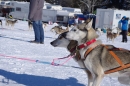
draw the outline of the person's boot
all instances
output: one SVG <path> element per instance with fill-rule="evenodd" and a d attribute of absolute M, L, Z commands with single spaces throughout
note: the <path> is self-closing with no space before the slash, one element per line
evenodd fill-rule
<path fill-rule="evenodd" d="M 35 41 L 30 41 L 30 43 L 33 43 L 40 44 L 40 43 L 34 40 Z"/>

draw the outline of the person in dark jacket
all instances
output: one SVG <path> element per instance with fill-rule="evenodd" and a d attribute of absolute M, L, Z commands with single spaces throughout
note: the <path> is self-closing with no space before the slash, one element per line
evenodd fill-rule
<path fill-rule="evenodd" d="M 29 21 L 32 21 L 33 25 L 34 32 L 35 36 L 35 40 L 31 41 L 31 43 L 35 43 L 40 44 L 38 43 L 44 44 L 44 31 L 42 25 L 42 12 L 44 4 L 44 0 L 30 0 L 29 13 L 28 17 Z"/>
<path fill-rule="evenodd" d="M 122 42 L 127 42 L 127 37 L 128 25 L 128 20 L 130 19 L 125 16 L 123 16 L 121 20 L 118 22 L 122 24 L 122 28 L 121 26 L 122 32 Z"/>

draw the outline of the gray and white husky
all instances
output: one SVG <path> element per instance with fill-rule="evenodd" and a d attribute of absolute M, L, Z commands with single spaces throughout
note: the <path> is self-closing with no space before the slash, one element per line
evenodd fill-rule
<path fill-rule="evenodd" d="M 83 47 L 78 49 L 81 57 L 80 61 L 81 60 L 82 60 L 85 66 L 90 73 L 91 73 L 92 77 L 93 78 L 88 77 L 88 78 L 90 82 L 88 85 L 89 86 L 100 86 L 100 84 L 104 76 L 114 76 L 118 77 L 118 79 L 120 83 L 130 85 L 130 67 L 126 67 L 125 65 L 130 63 L 130 51 L 128 50 L 122 49 L 121 51 L 116 49 L 119 49 L 117 48 L 116 48 L 112 45 L 107 46 L 103 46 L 101 40 L 98 40 L 96 39 L 98 36 L 95 31 L 92 27 L 92 19 L 89 23 L 80 25 L 80 24 L 71 29 L 70 31 L 65 34 L 65 38 L 69 40 L 74 40 L 78 42 L 78 47 L 82 46 L 80 47 Z M 118 69 L 119 68 L 120 70 L 120 67 L 124 67 L 125 69 L 112 72 L 111 70 L 111 72 L 108 70 Z M 114 59 L 118 59 L 118 61 L 116 60 Z M 110 54 L 113 53 L 114 55 Z M 87 51 L 87 55 L 86 53 Z M 112 50 L 114 51 L 111 51 Z M 115 58 L 116 57 L 118 58 Z M 108 72 L 109 71 L 109 74 Z"/>
<path fill-rule="evenodd" d="M 6 19 L 6 26 L 12 26 L 10 28 L 14 29 L 14 26 L 18 20 L 14 19 Z"/>
<path fill-rule="evenodd" d="M 57 39 L 56 39 L 50 43 L 52 46 L 57 47 L 61 47 L 65 48 L 72 54 L 74 54 L 76 51 L 77 41 L 71 40 L 69 40 L 65 38 L 66 32 L 65 32 L 61 34 L 60 34 Z M 84 64 L 83 60 L 78 59 L 80 58 L 78 54 L 77 56 L 73 57 L 73 58 L 85 72 L 87 74 L 88 78 L 91 78 L 92 78 L 92 76 L 90 72 L 90 71 L 87 70 Z M 90 79 L 88 80 L 88 84 L 92 83 L 91 82 Z"/>

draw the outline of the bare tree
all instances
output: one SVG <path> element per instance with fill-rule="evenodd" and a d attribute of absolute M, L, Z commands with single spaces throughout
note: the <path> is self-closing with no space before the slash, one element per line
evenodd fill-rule
<path fill-rule="evenodd" d="M 125 0 L 124 5 L 126 10 L 130 10 L 130 0 Z"/>
<path fill-rule="evenodd" d="M 80 0 L 81 4 L 79 4 L 80 8 L 81 8 L 82 12 L 86 10 L 89 12 L 93 13 L 94 11 L 94 7 L 96 6 L 108 4 L 110 1 L 111 0 Z"/>

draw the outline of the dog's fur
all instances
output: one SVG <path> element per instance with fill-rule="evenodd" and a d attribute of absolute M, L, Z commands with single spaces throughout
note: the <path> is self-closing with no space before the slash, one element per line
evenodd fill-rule
<path fill-rule="evenodd" d="M 55 26 L 50 30 L 53 31 L 54 30 L 57 36 L 57 34 L 59 34 L 69 31 L 69 27 L 65 28 L 67 29 L 62 29 L 62 27 L 60 26 Z"/>
<path fill-rule="evenodd" d="M 118 35 L 119 37 L 119 35 L 121 31 L 121 30 L 117 28 L 113 29 L 108 28 L 107 31 L 106 38 L 107 36 L 107 42 L 110 41 L 114 42 L 114 40 Z M 116 31 L 116 32 L 113 31 L 117 30 Z"/>
<path fill-rule="evenodd" d="M 2 28 L 2 20 L 0 20 L 0 24 Z"/>
<path fill-rule="evenodd" d="M 45 29 L 47 27 L 47 23 L 43 23 L 43 28 Z"/>
<path fill-rule="evenodd" d="M 11 28 L 14 28 L 15 23 L 16 25 L 17 20 L 15 19 L 6 19 L 6 26 L 11 26 Z"/>
<path fill-rule="evenodd" d="M 43 21 L 43 28 L 46 32 L 47 23 L 44 23 Z"/>
<path fill-rule="evenodd" d="M 112 33 L 116 33 L 118 38 L 119 34 L 120 36 L 121 30 L 121 29 L 117 27 L 116 27 L 112 29 Z"/>
<path fill-rule="evenodd" d="M 123 76 L 125 78 L 130 77 L 130 68 L 125 69 L 120 71 L 109 74 L 106 74 L 103 72 L 120 66 L 117 61 L 116 61 L 105 47 L 100 44 L 102 44 L 101 40 L 95 40 L 97 41 L 93 43 L 88 46 L 87 46 L 84 48 L 79 50 L 81 57 L 84 63 L 86 68 L 88 69 L 91 74 L 89 75 L 93 78 L 88 77 L 89 81 L 88 86 L 100 86 L 101 80 L 102 82 L 103 77 L 108 75 L 110 76 L 114 76 L 114 75 L 118 77 L 120 78 L 118 78 L 120 83 L 124 83 L 126 81 L 120 81 L 120 80 Z M 92 27 L 92 19 L 89 23 L 83 26 L 81 26 L 85 28 L 80 28 L 79 25 L 75 26 L 71 31 L 67 32 L 65 38 L 69 40 L 76 40 L 78 43 L 78 45 L 83 44 L 89 41 L 98 37 L 98 36 L 95 31 Z M 126 52 L 118 51 L 114 51 L 115 53 L 124 64 L 130 63 L 130 52 L 124 51 Z M 96 47 L 85 57 L 84 58 L 84 53 L 90 48 L 95 47 L 93 46 L 98 46 Z M 108 46 L 109 49 L 114 48 L 114 47 L 112 44 L 109 48 Z M 127 84 L 126 82 L 125 84 Z"/>
<path fill-rule="evenodd" d="M 74 40 L 70 40 L 66 39 L 65 35 L 66 35 L 67 32 L 63 32 L 65 33 L 61 33 L 58 37 L 58 38 L 51 42 L 50 44 L 55 47 L 61 47 L 65 48 L 72 54 L 76 53 L 76 52 L 79 54 L 72 58 L 79 64 L 79 65 L 82 69 L 83 67 L 83 69 L 87 75 L 89 77 L 87 78 L 92 78 L 90 71 L 87 70 L 83 61 L 84 60 L 79 60 L 79 56 L 80 56 L 78 51 L 75 50 L 77 49 L 74 49 L 78 44 L 78 42 Z M 86 23 L 79 24 L 79 27 L 82 28 L 84 28 L 82 26 L 91 21 L 89 20 L 91 19 L 88 19 L 84 22 Z M 88 80 L 89 85 L 91 81 Z M 73 48 L 73 52 L 71 52 L 71 51 Z"/>
<path fill-rule="evenodd" d="M 77 51 L 76 50 L 75 48 L 73 52 L 70 51 L 78 45 L 77 41 L 71 40 L 66 39 L 65 36 L 66 32 L 65 32 L 61 34 L 60 34 L 57 39 L 56 39 L 50 43 L 52 46 L 57 47 L 61 47 L 65 48 L 72 54 L 73 54 Z M 78 60 L 79 56 L 78 58 L 79 55 L 76 56 L 72 58 L 78 63 L 81 68 L 83 68 L 83 69 L 87 75 L 88 77 L 89 78 L 93 77 L 91 75 L 91 74 L 86 68 L 84 64 L 83 60 Z M 89 79 L 88 81 L 88 83 L 90 83 Z M 79 53 L 79 52 L 78 51 L 78 53 Z"/>
<path fill-rule="evenodd" d="M 31 21 L 29 20 L 28 19 L 28 24 L 29 30 L 32 30 L 33 26 Z"/>

